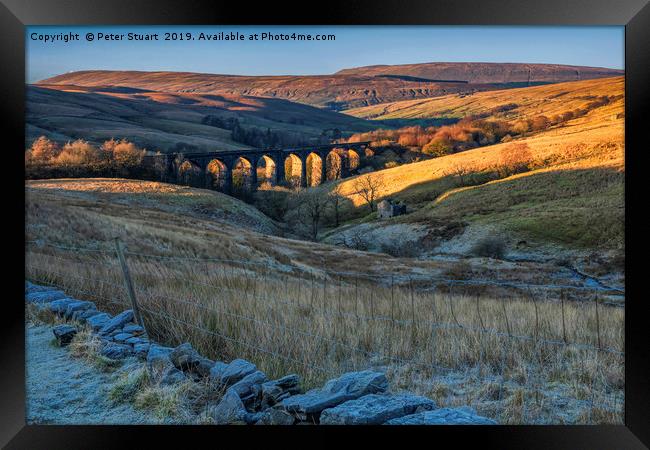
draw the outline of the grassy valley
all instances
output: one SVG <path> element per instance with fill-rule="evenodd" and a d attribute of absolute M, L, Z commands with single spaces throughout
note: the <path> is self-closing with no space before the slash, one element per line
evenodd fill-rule
<path fill-rule="evenodd" d="M 44 135 L 59 143 L 78 138 L 98 143 L 114 137 L 130 140 L 105 142 L 97 158 L 109 156 L 116 178 L 66 178 L 26 181 L 26 273 L 30 280 L 55 286 L 113 313 L 129 307 L 121 270 L 116 260 L 114 238 L 121 239 L 148 330 L 156 341 L 173 346 L 186 342 L 216 361 L 248 358 L 270 377 L 299 372 L 307 390 L 343 372 L 371 368 L 385 371 L 395 389 L 426 395 L 443 407 L 468 405 L 503 424 L 622 423 L 623 409 L 625 212 L 624 81 L 615 70 L 554 65 L 439 63 L 351 68 L 329 76 L 248 77 L 164 72 L 88 71 L 62 75 L 28 87 L 27 140 Z M 409 156 L 373 167 L 367 154 L 353 176 L 304 189 L 269 185 L 242 200 L 211 190 L 119 177 L 122 161 L 147 150 L 226 150 L 256 146 L 235 140 L 231 124 L 239 126 L 281 132 L 283 138 L 313 142 L 393 134 L 399 138 L 382 144 L 379 160 L 399 147 Z M 445 119 L 444 124 L 427 128 L 427 139 L 408 146 L 395 127 Z M 36 155 L 60 152 L 50 160 L 64 167 L 71 148 L 91 152 L 82 141 L 61 149 L 43 139 Z M 382 219 L 376 203 L 387 199 L 404 204 L 407 213 Z M 429 138 L 450 140 L 463 136 L 438 154 L 424 152 Z M 486 138 L 492 124 L 500 130 Z M 419 134 L 421 126 L 402 132 Z M 375 183 L 370 199 L 367 184 Z"/>

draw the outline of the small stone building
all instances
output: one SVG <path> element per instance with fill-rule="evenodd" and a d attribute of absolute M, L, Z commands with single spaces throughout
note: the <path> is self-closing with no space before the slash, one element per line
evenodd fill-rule
<path fill-rule="evenodd" d="M 406 205 L 403 203 L 398 201 L 394 201 L 390 199 L 385 199 L 377 204 L 378 217 L 381 219 L 402 215 L 406 213 Z"/>

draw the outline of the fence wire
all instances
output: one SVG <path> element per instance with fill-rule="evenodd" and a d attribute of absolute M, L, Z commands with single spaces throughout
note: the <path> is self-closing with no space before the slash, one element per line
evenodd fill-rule
<path fill-rule="evenodd" d="M 389 286 L 383 287 L 390 292 L 390 314 L 375 314 L 372 303 L 372 289 L 370 293 L 372 315 L 359 314 L 357 301 L 358 279 L 375 284 L 379 277 L 351 272 L 324 270 L 310 272 L 300 269 L 280 273 L 288 278 L 271 277 L 268 264 L 229 259 L 157 255 L 126 251 L 125 254 L 133 266 L 137 295 L 147 299 L 139 308 L 150 318 L 155 317 L 249 349 L 253 353 L 258 352 L 323 374 L 333 375 L 332 369 L 316 363 L 313 356 L 318 356 L 323 344 L 329 344 L 334 350 L 348 356 L 353 364 L 358 365 L 352 354 L 362 355 L 362 361 L 385 364 L 387 362 L 426 369 L 432 373 L 459 373 L 464 371 L 466 376 L 475 377 L 467 368 L 451 367 L 414 358 L 404 358 L 395 354 L 391 343 L 387 352 L 380 352 L 360 347 L 351 343 L 347 322 L 383 323 L 390 327 L 421 330 L 451 330 L 477 336 L 481 354 L 479 364 L 483 364 L 484 345 L 480 336 L 486 335 L 509 341 L 531 343 L 537 351 L 544 346 L 556 346 L 624 358 L 624 351 L 601 345 L 600 328 L 598 323 L 598 345 L 539 337 L 536 302 L 534 298 L 536 322 L 534 335 L 521 335 L 512 332 L 502 301 L 508 332 L 485 326 L 479 311 L 480 327 L 458 322 L 450 299 L 449 305 L 453 321 L 439 322 L 416 317 L 414 305 L 411 318 L 396 318 L 393 299 L 397 289 L 403 297 L 410 294 L 412 306 L 414 302 L 413 278 L 393 276 Z M 30 246 L 27 250 L 27 274 L 34 281 L 64 289 L 73 289 L 75 294 L 123 308 L 129 305 L 118 269 L 111 275 L 111 279 L 102 279 L 103 271 L 116 269 L 119 265 L 116 261 L 115 251 L 105 243 L 93 243 L 95 248 L 67 246 L 41 241 L 29 241 Z M 276 331 L 286 339 L 298 337 L 317 345 L 310 360 L 304 352 L 291 355 L 283 353 L 285 346 L 270 348 L 238 338 L 238 334 L 228 330 L 211 328 L 171 314 L 165 309 L 153 309 L 156 301 L 196 309 L 219 318 L 233 318 L 240 328 L 240 322 L 246 322 L 259 329 L 263 328 Z M 622 399 L 602 376 L 603 389 L 596 396 L 606 401 L 599 403 L 595 397 L 595 389 L 586 403 L 591 406 L 619 415 L 622 409 Z M 230 310 L 223 297 L 224 293 L 263 305 L 266 319 Z M 269 296 L 268 290 L 261 294 L 256 291 L 261 276 L 262 284 L 269 283 L 276 289 L 289 289 L 289 275 L 292 284 L 300 288 L 304 285 L 310 303 L 306 303 L 299 289 L 298 301 L 275 294 Z M 296 315 L 309 306 L 303 329 L 272 320 L 271 317 L 282 313 L 282 307 L 295 309 Z M 345 290 L 355 290 L 355 312 L 343 311 L 341 304 L 342 277 L 346 277 Z M 169 283 L 185 286 L 191 291 L 183 296 L 169 294 L 164 291 Z M 252 292 L 231 285 L 238 276 L 256 287 Z M 64 252 L 71 252 L 78 261 L 52 253 L 35 253 L 34 249 L 46 249 Z M 192 278 L 205 271 L 213 276 L 217 285 Z M 314 280 L 322 282 L 323 300 L 314 299 Z M 199 293 L 219 303 L 218 307 L 206 305 L 191 297 L 200 297 Z M 190 268 L 196 273 L 188 274 L 173 263 L 178 261 L 191 262 Z M 339 289 L 335 296 L 326 301 L 327 288 L 333 285 Z M 46 258 L 52 258 L 59 266 L 38 267 Z M 79 265 L 79 271 L 74 273 L 64 269 L 63 263 Z M 319 322 L 323 332 L 313 332 L 320 327 L 307 319 L 316 316 L 322 318 Z M 468 280 L 435 280 L 450 286 L 457 282 L 461 284 Z M 210 273 L 210 264 L 220 264 L 221 272 L 219 280 L 219 268 Z M 324 332 L 326 327 L 334 327 L 333 338 Z M 172 262 L 170 266 L 158 265 L 160 261 Z M 155 330 L 159 334 L 165 336 L 165 330 Z M 343 326 L 343 332 L 337 330 L 336 326 Z M 396 285 L 395 280 L 408 285 Z M 350 276 L 355 278 L 354 285 L 350 281 Z M 537 285 L 523 285 L 529 289 Z M 338 308 L 334 306 L 338 295 Z M 564 319 L 564 302 L 561 313 Z"/>

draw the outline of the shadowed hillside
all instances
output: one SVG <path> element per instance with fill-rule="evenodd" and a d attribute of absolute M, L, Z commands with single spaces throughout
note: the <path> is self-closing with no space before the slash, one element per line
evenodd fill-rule
<path fill-rule="evenodd" d="M 40 85 L 27 88 L 27 117 L 26 140 L 28 145 L 37 137 L 43 135 L 60 142 L 81 138 L 96 142 L 112 138 L 126 138 L 145 148 L 166 151 L 186 147 L 192 150 L 218 151 L 250 147 L 245 142 L 232 140 L 232 125 L 234 119 L 244 130 L 257 129 L 261 133 L 273 132 L 289 144 L 319 140 L 324 130 L 338 130 L 342 133 L 374 129 L 379 125 L 338 113 L 280 99 L 254 97 L 226 94 L 164 93 L 132 88 L 109 86 L 84 87 L 69 85 Z"/>

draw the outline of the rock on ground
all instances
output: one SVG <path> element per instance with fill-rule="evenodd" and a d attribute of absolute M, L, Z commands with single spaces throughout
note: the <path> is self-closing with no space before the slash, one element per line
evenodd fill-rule
<path fill-rule="evenodd" d="M 294 425 L 295 419 L 292 415 L 285 411 L 278 409 L 272 408 L 265 411 L 261 414 L 259 419 L 257 420 L 256 425 Z"/>
<path fill-rule="evenodd" d="M 77 329 L 73 326 L 64 324 L 55 326 L 52 330 L 55 337 L 59 345 L 60 346 L 64 346 L 69 344 L 77 333 Z"/>
<path fill-rule="evenodd" d="M 25 298 L 27 302 L 40 304 L 45 303 L 49 303 L 53 301 L 67 298 L 67 295 L 63 291 L 57 290 L 40 290 L 42 291 L 31 292 L 26 294 Z"/>
<path fill-rule="evenodd" d="M 291 374 L 278 379 L 266 382 L 261 384 L 261 403 L 262 407 L 268 407 L 272 406 L 291 395 L 296 394 L 300 392 L 300 377 L 296 374 Z"/>
<path fill-rule="evenodd" d="M 368 394 L 379 393 L 385 392 L 388 387 L 388 381 L 383 373 L 369 370 L 358 372 L 349 372 L 336 379 L 328 381 L 322 389 L 314 389 L 304 394 L 295 395 L 282 400 L 281 404 L 283 408 L 290 412 L 297 414 L 302 420 L 306 420 L 306 415 L 318 414 L 325 409 L 333 407 L 349 400 L 353 400 Z"/>
<path fill-rule="evenodd" d="M 241 400 L 235 391 L 229 388 L 222 399 L 216 406 L 209 408 L 208 413 L 213 420 L 215 424 L 219 425 L 239 423 L 243 422 L 247 412 Z"/>
<path fill-rule="evenodd" d="M 220 382 L 225 385 L 229 386 L 239 381 L 248 375 L 256 371 L 256 366 L 248 361 L 241 359 L 235 359 L 222 370 L 220 378 Z"/>
<path fill-rule="evenodd" d="M 320 424 L 328 425 L 379 425 L 391 419 L 405 416 L 420 411 L 426 411 L 434 409 L 436 405 L 434 401 L 425 397 L 408 394 L 390 395 L 383 395 L 371 394 L 358 399 L 345 402 L 333 408 L 324 410 L 320 417 Z"/>
<path fill-rule="evenodd" d="M 459 408 L 443 408 L 435 410 L 422 412 L 390 420 L 385 423 L 388 425 L 494 425 L 498 424 L 494 420 L 481 416 L 477 415 L 473 409 L 468 407 L 463 407 Z"/>
<path fill-rule="evenodd" d="M 134 315 L 132 310 L 126 310 L 121 313 L 110 319 L 105 323 L 99 331 L 102 333 L 110 333 L 118 329 L 120 329 L 125 325 L 133 320 Z"/>
<path fill-rule="evenodd" d="M 122 359 L 133 355 L 133 351 L 129 345 L 122 344 L 116 343 L 108 342 L 100 349 L 100 354 L 106 357 L 113 359 Z"/>
<path fill-rule="evenodd" d="M 256 371 L 246 376 L 236 383 L 231 386 L 230 389 L 234 390 L 238 395 L 242 399 L 251 395 L 253 387 L 257 385 L 261 385 L 263 382 L 267 381 L 267 377 L 262 371 Z"/>
<path fill-rule="evenodd" d="M 99 313 L 86 319 L 87 324 L 91 326 L 94 331 L 97 331 L 103 327 L 105 323 L 109 321 L 112 317 L 107 313 Z"/>

